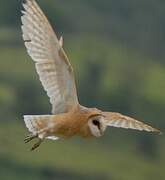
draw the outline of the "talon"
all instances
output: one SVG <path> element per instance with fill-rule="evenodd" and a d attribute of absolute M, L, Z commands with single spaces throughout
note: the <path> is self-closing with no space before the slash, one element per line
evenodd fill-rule
<path fill-rule="evenodd" d="M 37 143 L 35 143 L 31 149 L 31 151 L 33 151 L 40 146 L 43 140 L 41 139 L 39 139 Z"/>
<path fill-rule="evenodd" d="M 35 137 L 36 139 L 38 135 L 30 134 L 24 139 L 25 144 L 26 143 L 27 143 L 34 139 Z"/>

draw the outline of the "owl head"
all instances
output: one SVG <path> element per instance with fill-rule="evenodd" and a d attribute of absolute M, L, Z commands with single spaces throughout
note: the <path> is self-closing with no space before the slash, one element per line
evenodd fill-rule
<path fill-rule="evenodd" d="M 88 121 L 88 126 L 92 135 L 96 137 L 99 137 L 103 135 L 105 130 L 106 130 L 107 125 L 105 119 L 105 117 L 101 115 L 93 115 L 95 116 L 91 116 Z"/>

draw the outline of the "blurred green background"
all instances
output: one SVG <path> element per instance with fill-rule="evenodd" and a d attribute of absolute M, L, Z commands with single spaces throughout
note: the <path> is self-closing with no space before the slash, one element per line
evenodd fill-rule
<path fill-rule="evenodd" d="M 105 110 L 116 111 L 132 116 L 164 131 L 165 127 L 165 8 L 165 1 L 159 0 L 48 0 L 37 0 L 49 19 L 59 36 L 64 35 L 64 47 L 68 55 L 75 70 L 79 97 L 81 104 L 90 107 L 97 107 Z M 156 180 L 165 180 L 165 137 L 141 132 L 111 128 L 108 129 L 103 137 L 99 139 L 84 140 L 76 137 L 72 139 L 53 142 L 54 141 L 46 141 L 36 152 L 29 152 L 30 144 L 25 145 L 23 139 L 28 132 L 24 125 L 22 114 L 49 114 L 51 108 L 49 101 L 38 79 L 33 63 L 27 54 L 21 36 L 20 21 L 21 0 L 6 0 L 0 2 L 0 118 L 0 180 L 75 180 Z"/>

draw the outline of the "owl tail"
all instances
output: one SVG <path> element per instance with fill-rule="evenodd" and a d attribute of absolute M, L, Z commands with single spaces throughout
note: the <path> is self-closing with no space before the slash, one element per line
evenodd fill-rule
<path fill-rule="evenodd" d="M 50 136 L 47 131 L 50 127 L 51 121 L 53 115 L 25 115 L 24 117 L 24 121 L 26 126 L 31 133 L 31 134 L 26 137 L 24 141 L 27 143 L 34 139 L 34 138 L 38 138 L 37 144 L 36 142 L 31 149 L 32 151 L 39 147 L 41 143 L 42 143 L 45 138 L 48 139 L 55 140 L 59 139 L 58 137 L 54 136 Z"/>
<path fill-rule="evenodd" d="M 48 134 L 45 138 L 44 136 L 45 135 L 43 135 L 45 131 L 44 130 L 48 129 L 50 126 L 50 122 L 51 124 L 50 120 L 52 119 L 53 115 L 24 115 L 24 121 L 26 126 L 30 132 L 34 135 L 38 135 L 38 137 L 42 139 L 43 138 L 54 140 L 57 140 L 58 138 L 54 136 L 49 136 Z"/>
<path fill-rule="evenodd" d="M 42 130 L 42 129 L 46 129 L 44 128 L 48 127 L 48 125 L 52 117 L 52 115 L 25 115 L 24 117 L 24 121 L 26 126 L 30 132 L 34 134 Z"/>

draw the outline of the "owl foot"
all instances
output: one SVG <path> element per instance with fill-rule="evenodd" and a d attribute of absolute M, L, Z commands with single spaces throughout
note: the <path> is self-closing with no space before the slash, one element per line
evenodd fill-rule
<path fill-rule="evenodd" d="M 29 134 L 24 140 L 25 143 L 28 143 L 32 140 L 36 138 L 38 139 L 37 143 L 36 143 L 32 146 L 31 151 L 32 151 L 39 147 L 43 141 L 44 140 L 44 136 L 42 134 L 42 137 L 40 137 L 41 135 L 39 137 L 38 133 L 36 134 Z"/>
<path fill-rule="evenodd" d="M 33 151 L 39 147 L 43 141 L 44 140 L 39 138 L 37 143 L 35 143 L 31 149 L 31 151 Z"/>
<path fill-rule="evenodd" d="M 29 134 L 24 140 L 25 143 L 27 143 L 34 139 L 38 137 L 38 135 L 37 134 L 33 135 L 35 134 Z"/>

